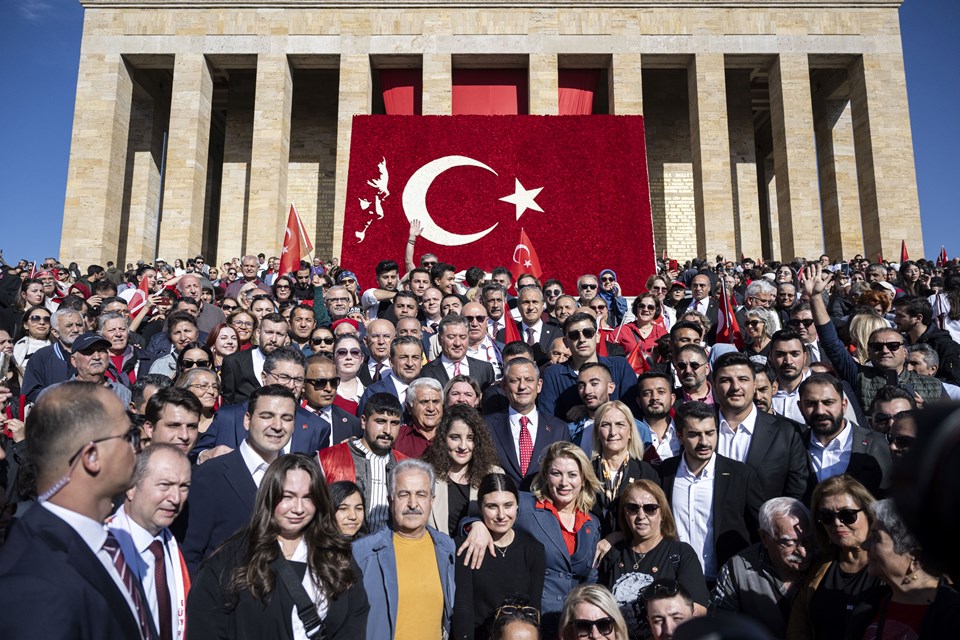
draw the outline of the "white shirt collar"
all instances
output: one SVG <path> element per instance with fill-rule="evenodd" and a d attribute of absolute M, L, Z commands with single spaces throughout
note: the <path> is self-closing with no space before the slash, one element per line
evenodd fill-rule
<path fill-rule="evenodd" d="M 715 474 L 715 464 L 718 455 L 714 452 L 707 464 L 701 471 L 699 475 L 696 475 L 691 472 L 686 463 L 685 454 L 681 452 L 681 458 L 677 474 L 678 477 L 684 477 L 690 479 L 712 479 Z"/>
<path fill-rule="evenodd" d="M 267 465 L 262 468 L 264 469 L 269 465 L 248 443 L 246 439 L 241 442 L 239 449 L 245 464 L 251 476 L 255 476 L 258 470 L 260 470 L 262 465 Z"/>
<path fill-rule="evenodd" d="M 523 331 L 525 334 L 527 329 L 534 329 L 535 333 L 539 333 L 541 329 L 543 324 L 542 320 L 538 320 L 534 325 L 528 325 L 524 322 L 522 323 Z"/>
<path fill-rule="evenodd" d="M 812 430 L 810 434 L 810 442 L 813 447 L 821 449 L 825 451 L 834 450 L 846 451 L 851 449 L 852 442 L 853 430 L 849 421 L 844 420 L 844 426 L 840 433 L 825 446 L 820 441 Z"/>
<path fill-rule="evenodd" d="M 154 536 L 131 518 L 125 509 L 125 504 L 118 509 L 117 517 L 120 517 L 122 512 L 126 520 L 129 524 L 128 529 L 132 540 L 136 549 L 139 553 L 143 554 L 155 540 L 160 540 L 161 543 L 165 542 L 164 529 L 156 536 Z"/>
<path fill-rule="evenodd" d="M 40 505 L 64 521 L 79 535 L 95 554 L 101 550 L 107 538 L 107 533 L 104 524 L 71 510 L 44 500 Z"/>
<path fill-rule="evenodd" d="M 758 413 L 755 405 L 751 403 L 751 409 L 749 414 L 742 421 L 737 430 L 738 432 L 742 429 L 746 434 L 751 435 L 753 434 Z M 720 425 L 721 430 L 725 426 L 732 431 L 732 429 L 723 414 L 722 409 L 720 412 Z"/>

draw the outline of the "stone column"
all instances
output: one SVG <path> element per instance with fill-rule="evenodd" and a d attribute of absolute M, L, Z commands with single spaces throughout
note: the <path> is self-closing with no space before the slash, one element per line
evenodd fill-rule
<path fill-rule="evenodd" d="M 152 97 L 145 95 L 134 101 L 129 132 L 128 164 L 127 173 L 129 177 L 125 190 L 129 194 L 127 203 L 128 219 L 125 242 L 125 250 L 118 263 L 134 262 L 141 259 L 149 262 L 153 260 L 157 240 L 161 177 L 161 165 L 165 132 L 168 116 L 165 106 Z M 124 237 L 120 245 L 124 247 Z"/>
<path fill-rule="evenodd" d="M 770 69 L 769 84 L 773 146 L 778 206 L 781 258 L 790 262 L 796 257 L 817 258 L 823 251 L 822 228 L 819 198 L 817 167 L 808 58 L 806 54 L 781 53 Z"/>
<path fill-rule="evenodd" d="M 120 234 L 126 233 L 121 224 L 125 168 L 132 95 L 131 71 L 120 55 L 83 53 L 80 60 L 69 166 L 68 172 L 59 258 L 65 262 L 76 261 L 82 266 L 95 263 L 105 265 L 106 260 L 117 260 Z"/>
<path fill-rule="evenodd" d="M 557 115 L 559 111 L 558 72 L 558 59 L 556 54 L 538 54 L 530 53 L 529 58 L 528 78 L 529 94 L 528 110 L 530 115 Z"/>
<path fill-rule="evenodd" d="M 287 194 L 287 180 L 290 150 L 290 135 L 293 83 L 291 69 L 285 54 L 260 54 L 257 59 L 256 90 L 249 184 L 249 200 L 246 253 L 264 253 L 268 255 L 280 255 L 289 204 Z"/>
<path fill-rule="evenodd" d="M 340 56 L 340 73 L 338 110 L 336 180 L 332 248 L 332 254 L 339 257 L 342 246 L 351 137 L 353 116 L 371 113 L 372 87 L 369 58 L 366 54 L 349 54 Z M 427 62 L 425 54 L 424 59 L 424 82 L 426 90 Z M 424 92 L 423 109 L 427 114 L 427 96 Z"/>
<path fill-rule="evenodd" d="M 724 54 L 697 54 L 688 68 L 688 84 L 691 140 L 694 180 L 694 191 L 697 225 L 697 254 L 712 260 L 715 255 L 720 254 L 729 259 L 737 259 L 737 249 L 731 180 L 730 153 L 727 114 Z"/>
<path fill-rule="evenodd" d="M 199 254 L 202 246 L 213 83 L 210 69 L 203 54 L 177 54 L 174 67 L 164 184 L 158 256 L 171 263 L 178 257 L 185 259 Z"/>
<path fill-rule="evenodd" d="M 221 263 L 246 254 L 248 225 L 250 166 L 254 119 L 254 96 L 256 87 L 252 75 L 248 78 L 245 74 L 232 74 L 227 101 L 224 141 L 224 156 L 222 172 L 218 243 L 216 261 Z"/>
<path fill-rule="evenodd" d="M 761 225 L 756 150 L 750 88 L 750 70 L 727 70 L 727 107 L 734 213 L 737 247 L 737 259 L 741 254 L 755 258 L 762 255 Z"/>
<path fill-rule="evenodd" d="M 905 241 L 908 252 L 916 256 L 923 255 L 923 244 L 912 142 L 902 57 L 898 54 L 865 54 L 854 62 L 849 70 L 851 102 L 865 252 L 865 256 L 875 256 L 878 252 L 887 257 L 898 257 L 901 240 Z"/>
<path fill-rule="evenodd" d="M 861 225 L 857 172 L 850 101 L 845 99 L 815 101 L 815 119 L 824 232 L 824 251 L 833 258 L 850 258 L 858 253 L 863 253 L 863 237 Z"/>
<path fill-rule="evenodd" d="M 422 57 L 423 68 L 422 89 L 422 115 L 450 115 L 452 111 L 452 59 L 450 54 L 424 53 Z"/>
<path fill-rule="evenodd" d="M 608 75 L 608 84 L 611 115 L 643 115 L 643 100 L 641 54 L 623 54 L 613 53 L 610 68 Z"/>

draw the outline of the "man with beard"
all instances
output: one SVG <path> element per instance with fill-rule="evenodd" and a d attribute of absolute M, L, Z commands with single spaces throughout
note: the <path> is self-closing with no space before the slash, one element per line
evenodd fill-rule
<path fill-rule="evenodd" d="M 506 290 L 499 284 L 494 282 L 484 286 L 481 290 L 480 295 L 481 300 L 487 312 L 488 318 L 488 324 L 487 331 L 489 336 L 494 339 L 505 329 L 504 313 L 505 313 L 507 295 Z"/>
<path fill-rule="evenodd" d="M 360 419 L 334 404 L 339 380 L 334 362 L 331 358 L 319 354 L 308 357 L 304 383 L 302 408 L 316 415 L 325 423 L 331 426 L 329 439 L 321 444 L 320 449 L 344 442 L 352 437 L 361 436 Z"/>
<path fill-rule="evenodd" d="M 680 385 L 674 407 L 677 408 L 686 402 L 697 401 L 710 405 L 714 405 L 714 394 L 709 380 L 710 376 L 710 368 L 709 359 L 705 349 L 698 344 L 689 343 L 675 350 L 673 365 L 676 369 Z"/>
<path fill-rule="evenodd" d="M 380 393 L 369 397 L 361 416 L 362 436 L 321 450 L 318 457 L 328 485 L 341 480 L 348 480 L 357 484 L 364 496 L 366 520 L 370 532 L 374 533 L 386 525 L 389 519 L 387 483 L 387 474 L 396 462 L 408 458 L 403 454 L 392 449 L 400 428 L 402 419 L 402 408 L 398 399 L 389 393 Z"/>
<path fill-rule="evenodd" d="M 411 382 L 407 390 L 405 402 L 409 419 L 399 430 L 394 446 L 394 450 L 412 458 L 420 458 L 432 443 L 443 413 L 443 387 L 433 378 L 420 378 Z"/>
<path fill-rule="evenodd" d="M 809 510 L 796 498 L 778 497 L 765 502 L 760 509 L 760 542 L 746 549 L 732 558 L 722 567 L 711 597 L 711 611 L 727 611 L 743 614 L 762 624 L 774 638 L 785 638 L 792 603 L 799 589 L 805 573 L 810 564 L 813 550 L 813 521 Z"/>
<path fill-rule="evenodd" d="M 763 363 L 752 362 L 752 366 L 755 374 L 755 379 L 754 404 L 760 412 L 767 413 L 774 413 L 772 409 L 772 399 L 778 388 L 775 374 L 767 364 Z"/>
<path fill-rule="evenodd" d="M 589 458 L 593 451 L 594 429 L 594 416 L 598 408 L 610 400 L 610 394 L 614 391 L 616 386 L 612 379 L 611 372 L 607 366 L 598 362 L 590 362 L 581 367 L 578 374 L 577 389 L 586 411 L 585 416 L 568 424 L 572 441 L 581 447 Z M 640 421 L 636 420 L 637 427 L 645 448 L 649 446 L 652 440 L 649 427 Z"/>
<path fill-rule="evenodd" d="M 287 338 L 288 323 L 281 314 L 271 313 L 263 316 L 258 328 L 258 347 L 233 353 L 224 358 L 221 373 L 223 398 L 226 403 L 238 403 L 247 399 L 255 389 L 263 385 L 261 378 L 267 356 L 286 342 Z"/>
<path fill-rule="evenodd" d="M 812 467 L 808 485 L 811 492 L 816 483 L 837 475 L 846 473 L 858 480 L 875 496 L 881 496 L 890 487 L 892 462 L 889 449 L 883 435 L 861 427 L 846 420 L 843 415 L 847 404 L 839 381 L 828 374 L 813 374 L 800 384 L 800 406 L 809 434 L 808 450 Z"/>
<path fill-rule="evenodd" d="M 638 402 L 643 414 L 643 422 L 651 431 L 652 448 L 645 452 L 645 459 L 655 465 L 680 453 L 682 448 L 671 413 L 676 398 L 675 396 L 672 375 L 663 372 L 649 371 L 638 377 Z"/>

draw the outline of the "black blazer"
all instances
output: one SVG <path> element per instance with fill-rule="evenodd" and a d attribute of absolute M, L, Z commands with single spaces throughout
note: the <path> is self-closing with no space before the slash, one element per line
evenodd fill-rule
<path fill-rule="evenodd" d="M 236 449 L 231 453 L 215 458 L 195 467 L 188 502 L 188 512 L 180 517 L 188 517 L 184 537 L 181 543 L 181 550 L 191 576 L 195 576 L 201 562 L 237 530 L 248 524 L 253 510 L 257 487 L 243 459 L 240 450 Z"/>
<path fill-rule="evenodd" d="M 369 368 L 370 359 L 368 355 L 365 359 L 357 374 L 357 377 L 365 387 L 369 387 L 380 381 L 374 381 Z M 385 364 L 384 370 L 388 369 L 390 366 L 389 359 Z M 381 373 L 381 382 L 383 377 Z"/>
<path fill-rule="evenodd" d="M 563 336 L 562 329 L 558 326 L 543 321 L 541 328 L 540 336 L 537 342 L 534 346 L 535 360 L 539 363 L 541 359 L 548 357 L 551 344 L 557 338 Z M 500 345 L 501 351 L 505 343 L 505 329 L 501 329 L 495 336 L 495 341 Z M 521 341 L 526 342 L 526 338 L 525 331 L 523 327 L 523 320 L 515 322 L 519 332 Z"/>
<path fill-rule="evenodd" d="M 232 404 L 245 401 L 258 388 L 262 386 L 262 381 L 256 377 L 253 364 L 253 350 L 259 347 L 254 347 L 244 351 L 239 351 L 224 358 L 221 367 L 221 379 L 222 393 L 224 400 L 227 404 Z"/>
<path fill-rule="evenodd" d="M 506 474 L 511 477 L 521 490 L 527 491 L 533 479 L 540 469 L 541 457 L 548 446 L 559 441 L 572 441 L 566 423 L 550 415 L 537 411 L 539 422 L 533 451 L 526 475 L 521 476 L 519 462 L 510 428 L 508 410 L 487 415 L 484 418 L 493 439 L 501 466 Z"/>
<path fill-rule="evenodd" d="M 223 549 L 204 562 L 191 588 L 187 605 L 187 615 L 190 621 L 187 627 L 187 639 L 209 640 L 221 638 L 260 640 L 285 639 L 293 637 L 291 614 L 294 610 L 294 600 L 279 578 L 275 577 L 275 588 L 265 604 L 246 591 L 235 597 L 230 588 L 230 582 L 233 572 L 246 555 L 246 540 L 230 540 Z M 347 591 L 328 601 L 328 609 L 324 620 L 327 640 L 353 640 L 365 638 L 369 606 L 359 568 L 351 556 L 350 565 L 357 579 Z"/>
<path fill-rule="evenodd" d="M 709 344 L 714 344 L 716 337 L 716 329 L 718 321 L 718 307 L 716 302 L 711 295 L 707 310 L 707 316 L 711 323 L 711 328 L 707 336 L 704 337 Z M 694 305 L 693 297 L 681 300 L 676 307 L 676 315 L 678 319 L 689 308 Z"/>
<path fill-rule="evenodd" d="M 746 465 L 716 454 L 713 500 L 713 540 L 717 571 L 733 556 L 750 545 L 750 537 L 747 525 L 748 520 L 756 521 L 759 507 L 759 494 L 756 489 L 758 484 L 755 472 Z M 672 509 L 673 492 L 676 476 L 681 458 L 685 454 L 681 454 L 668 459 L 655 468 L 661 477 L 663 490 Z"/>
<path fill-rule="evenodd" d="M 799 424 L 788 419 L 759 411 L 744 463 L 756 472 L 761 503 L 775 497 L 785 496 L 803 500 L 806 491 L 810 470 L 808 456 Z"/>
<path fill-rule="evenodd" d="M 6 640 L 25 640 L 37 638 L 70 638 L 78 640 L 127 640 L 140 637 L 139 625 L 123 594 L 101 562 L 79 535 L 64 521 L 39 504 L 34 504 L 15 524 L 7 541 L 0 549 L 0 593 L 5 594 L 8 604 L 0 618 L 0 636 Z M 143 602 L 147 601 L 141 590 Z"/>
<path fill-rule="evenodd" d="M 362 431 L 360 419 L 356 416 L 350 414 L 339 406 L 332 405 L 332 419 L 333 443 L 338 444 L 354 437 L 361 437 Z"/>
<path fill-rule="evenodd" d="M 206 431 L 200 437 L 191 454 L 198 454 L 204 450 L 223 445 L 236 449 L 248 436 L 243 424 L 248 402 L 241 403 L 222 406 L 216 413 L 212 422 Z M 294 428 L 291 438 L 291 452 L 312 456 L 320 449 L 326 447 L 330 439 L 330 426 L 316 414 L 297 405 Z"/>
<path fill-rule="evenodd" d="M 845 473 L 860 481 L 877 499 L 885 497 L 891 485 L 893 463 L 889 448 L 884 435 L 856 425 L 851 425 L 853 429 L 850 461 Z M 812 464 L 812 459 L 808 454 L 808 463 L 810 467 L 808 483 L 808 496 L 812 495 L 813 490 L 818 482 L 817 476 Z M 805 426 L 804 430 L 803 443 L 809 443 L 811 429 Z"/>
<path fill-rule="evenodd" d="M 494 371 L 492 365 L 486 362 L 467 356 L 470 372 L 470 377 L 477 382 L 482 391 L 494 383 Z M 439 357 L 422 366 L 420 377 L 426 377 L 438 380 L 442 385 L 446 385 L 450 378 L 443 365 Z"/>

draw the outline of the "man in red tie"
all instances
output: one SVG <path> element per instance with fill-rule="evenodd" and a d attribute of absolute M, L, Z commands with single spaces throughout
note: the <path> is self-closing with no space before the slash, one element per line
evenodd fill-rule
<path fill-rule="evenodd" d="M 506 363 L 502 383 L 509 405 L 508 410 L 489 414 L 485 417 L 496 447 L 501 466 L 520 488 L 526 490 L 539 470 L 539 460 L 544 449 L 554 442 L 571 440 L 565 423 L 552 416 L 539 412 L 536 407 L 537 397 L 542 386 L 539 370 L 535 363 L 527 358 L 515 358 Z"/>

